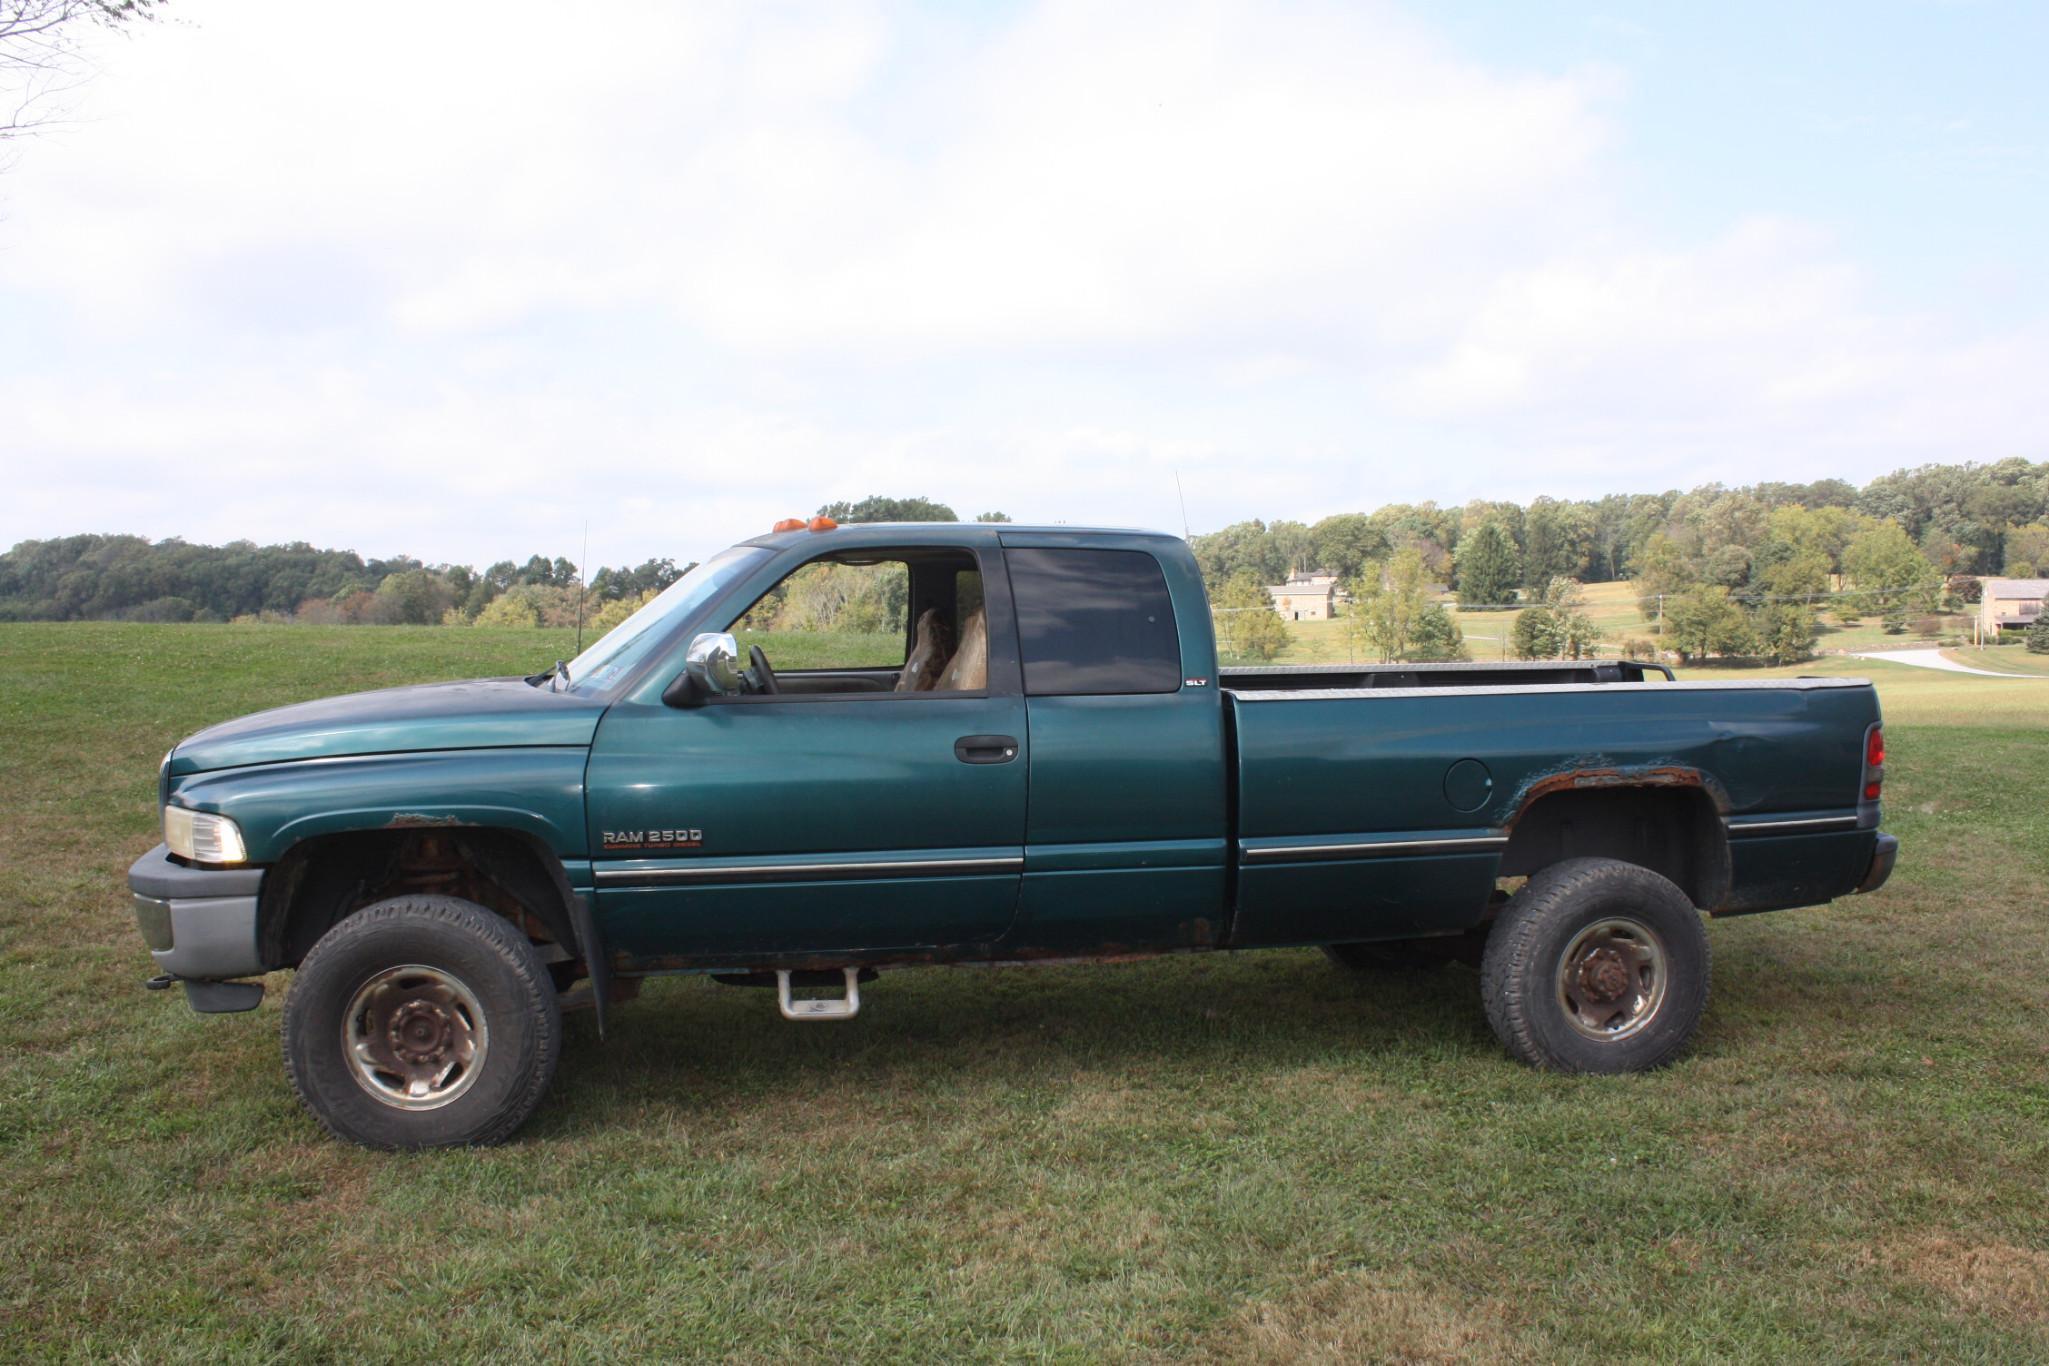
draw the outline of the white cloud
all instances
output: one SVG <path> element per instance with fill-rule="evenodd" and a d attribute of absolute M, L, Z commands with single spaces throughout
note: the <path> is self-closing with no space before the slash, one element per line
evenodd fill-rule
<path fill-rule="evenodd" d="M 0 442 L 16 484 L 0 540 L 92 528 L 316 540 L 475 559 L 552 548 L 589 512 L 626 556 L 702 553 L 774 516 L 878 490 L 1039 517 L 1179 526 L 1178 470 L 1198 528 L 1243 515 L 1307 515 L 1401 498 L 1570 492 L 1825 473 L 1863 475 L 1904 460 L 2000 455 L 2041 425 L 2044 340 L 1886 314 L 1841 246 L 1811 227 L 1732 204 L 1722 229 L 1685 242 L 1649 236 L 1632 218 L 1627 168 L 1610 153 L 1629 96 L 1615 72 L 1507 71 L 1471 60 L 1393 7 L 1224 2 L 1149 7 L 1047 2 L 984 21 L 891 8 L 611 5 L 598 22 L 512 4 L 440 4 L 378 27 L 359 8 L 190 0 L 184 17 L 114 45 L 78 131 L 32 147 L 0 188 L 0 319 L 34 319 L 35 335 L 0 333 Z"/>

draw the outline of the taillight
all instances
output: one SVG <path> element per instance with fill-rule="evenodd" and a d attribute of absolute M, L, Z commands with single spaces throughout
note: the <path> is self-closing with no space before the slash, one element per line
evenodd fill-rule
<path fill-rule="evenodd" d="M 1885 749 L 1881 725 L 1874 725 L 1867 731 L 1863 796 L 1865 800 L 1875 801 L 1880 798 L 1882 787 L 1882 770 L 1885 757 Z"/>

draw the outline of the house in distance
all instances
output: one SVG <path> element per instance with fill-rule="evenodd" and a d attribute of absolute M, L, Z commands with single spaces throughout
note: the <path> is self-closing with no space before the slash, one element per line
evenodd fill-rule
<path fill-rule="evenodd" d="M 1996 640 L 2004 630 L 2026 631 L 2043 612 L 2045 597 L 2049 597 L 2049 578 L 1988 578 L 1983 579 L 1978 619 L 1979 639 L 1989 642 Z"/>
<path fill-rule="evenodd" d="M 1276 609 L 1285 620 L 1327 620 L 1334 617 L 1339 585 L 1337 575 L 1319 571 L 1293 573 L 1285 583 L 1266 587 Z"/>

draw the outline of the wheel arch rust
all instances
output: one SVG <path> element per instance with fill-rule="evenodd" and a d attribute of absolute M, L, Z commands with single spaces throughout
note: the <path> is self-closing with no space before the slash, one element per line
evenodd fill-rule
<path fill-rule="evenodd" d="M 1726 818 L 1731 806 L 1728 794 L 1714 776 L 1695 766 L 1668 762 L 1622 765 L 1595 762 L 1545 772 L 1531 777 L 1511 796 L 1501 829 L 1510 837 L 1499 869 L 1503 877 L 1526 876 L 1552 863 L 1575 857 L 1610 857 L 1647 867 L 1674 881 L 1702 911 L 1712 911 L 1727 902 L 1732 876 Z"/>

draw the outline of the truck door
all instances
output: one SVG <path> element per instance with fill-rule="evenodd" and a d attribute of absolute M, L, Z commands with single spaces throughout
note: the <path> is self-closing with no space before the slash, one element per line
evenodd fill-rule
<path fill-rule="evenodd" d="M 1186 553 L 1182 546 L 1150 537 L 1009 533 L 1002 538 L 1016 612 L 1031 743 L 1024 888 L 1014 946 L 1021 951 L 1090 951 L 1211 946 L 1223 932 L 1227 850 L 1226 774 L 1222 714 L 1199 588 L 1183 603 L 1171 597 L 1158 554 Z M 1195 571 L 1191 561 L 1179 567 L 1192 589 Z"/>
<path fill-rule="evenodd" d="M 587 783 L 594 884 L 608 945 L 638 960 L 770 962 L 869 950 L 938 950 L 995 941 L 1013 922 L 1022 868 L 1028 752 L 1010 596 L 1001 574 L 982 575 L 983 553 L 963 544 L 820 553 L 778 582 L 730 623 L 744 655 L 754 646 L 766 657 L 778 691 L 712 699 L 690 708 L 621 701 L 608 713 L 595 738 Z"/>

